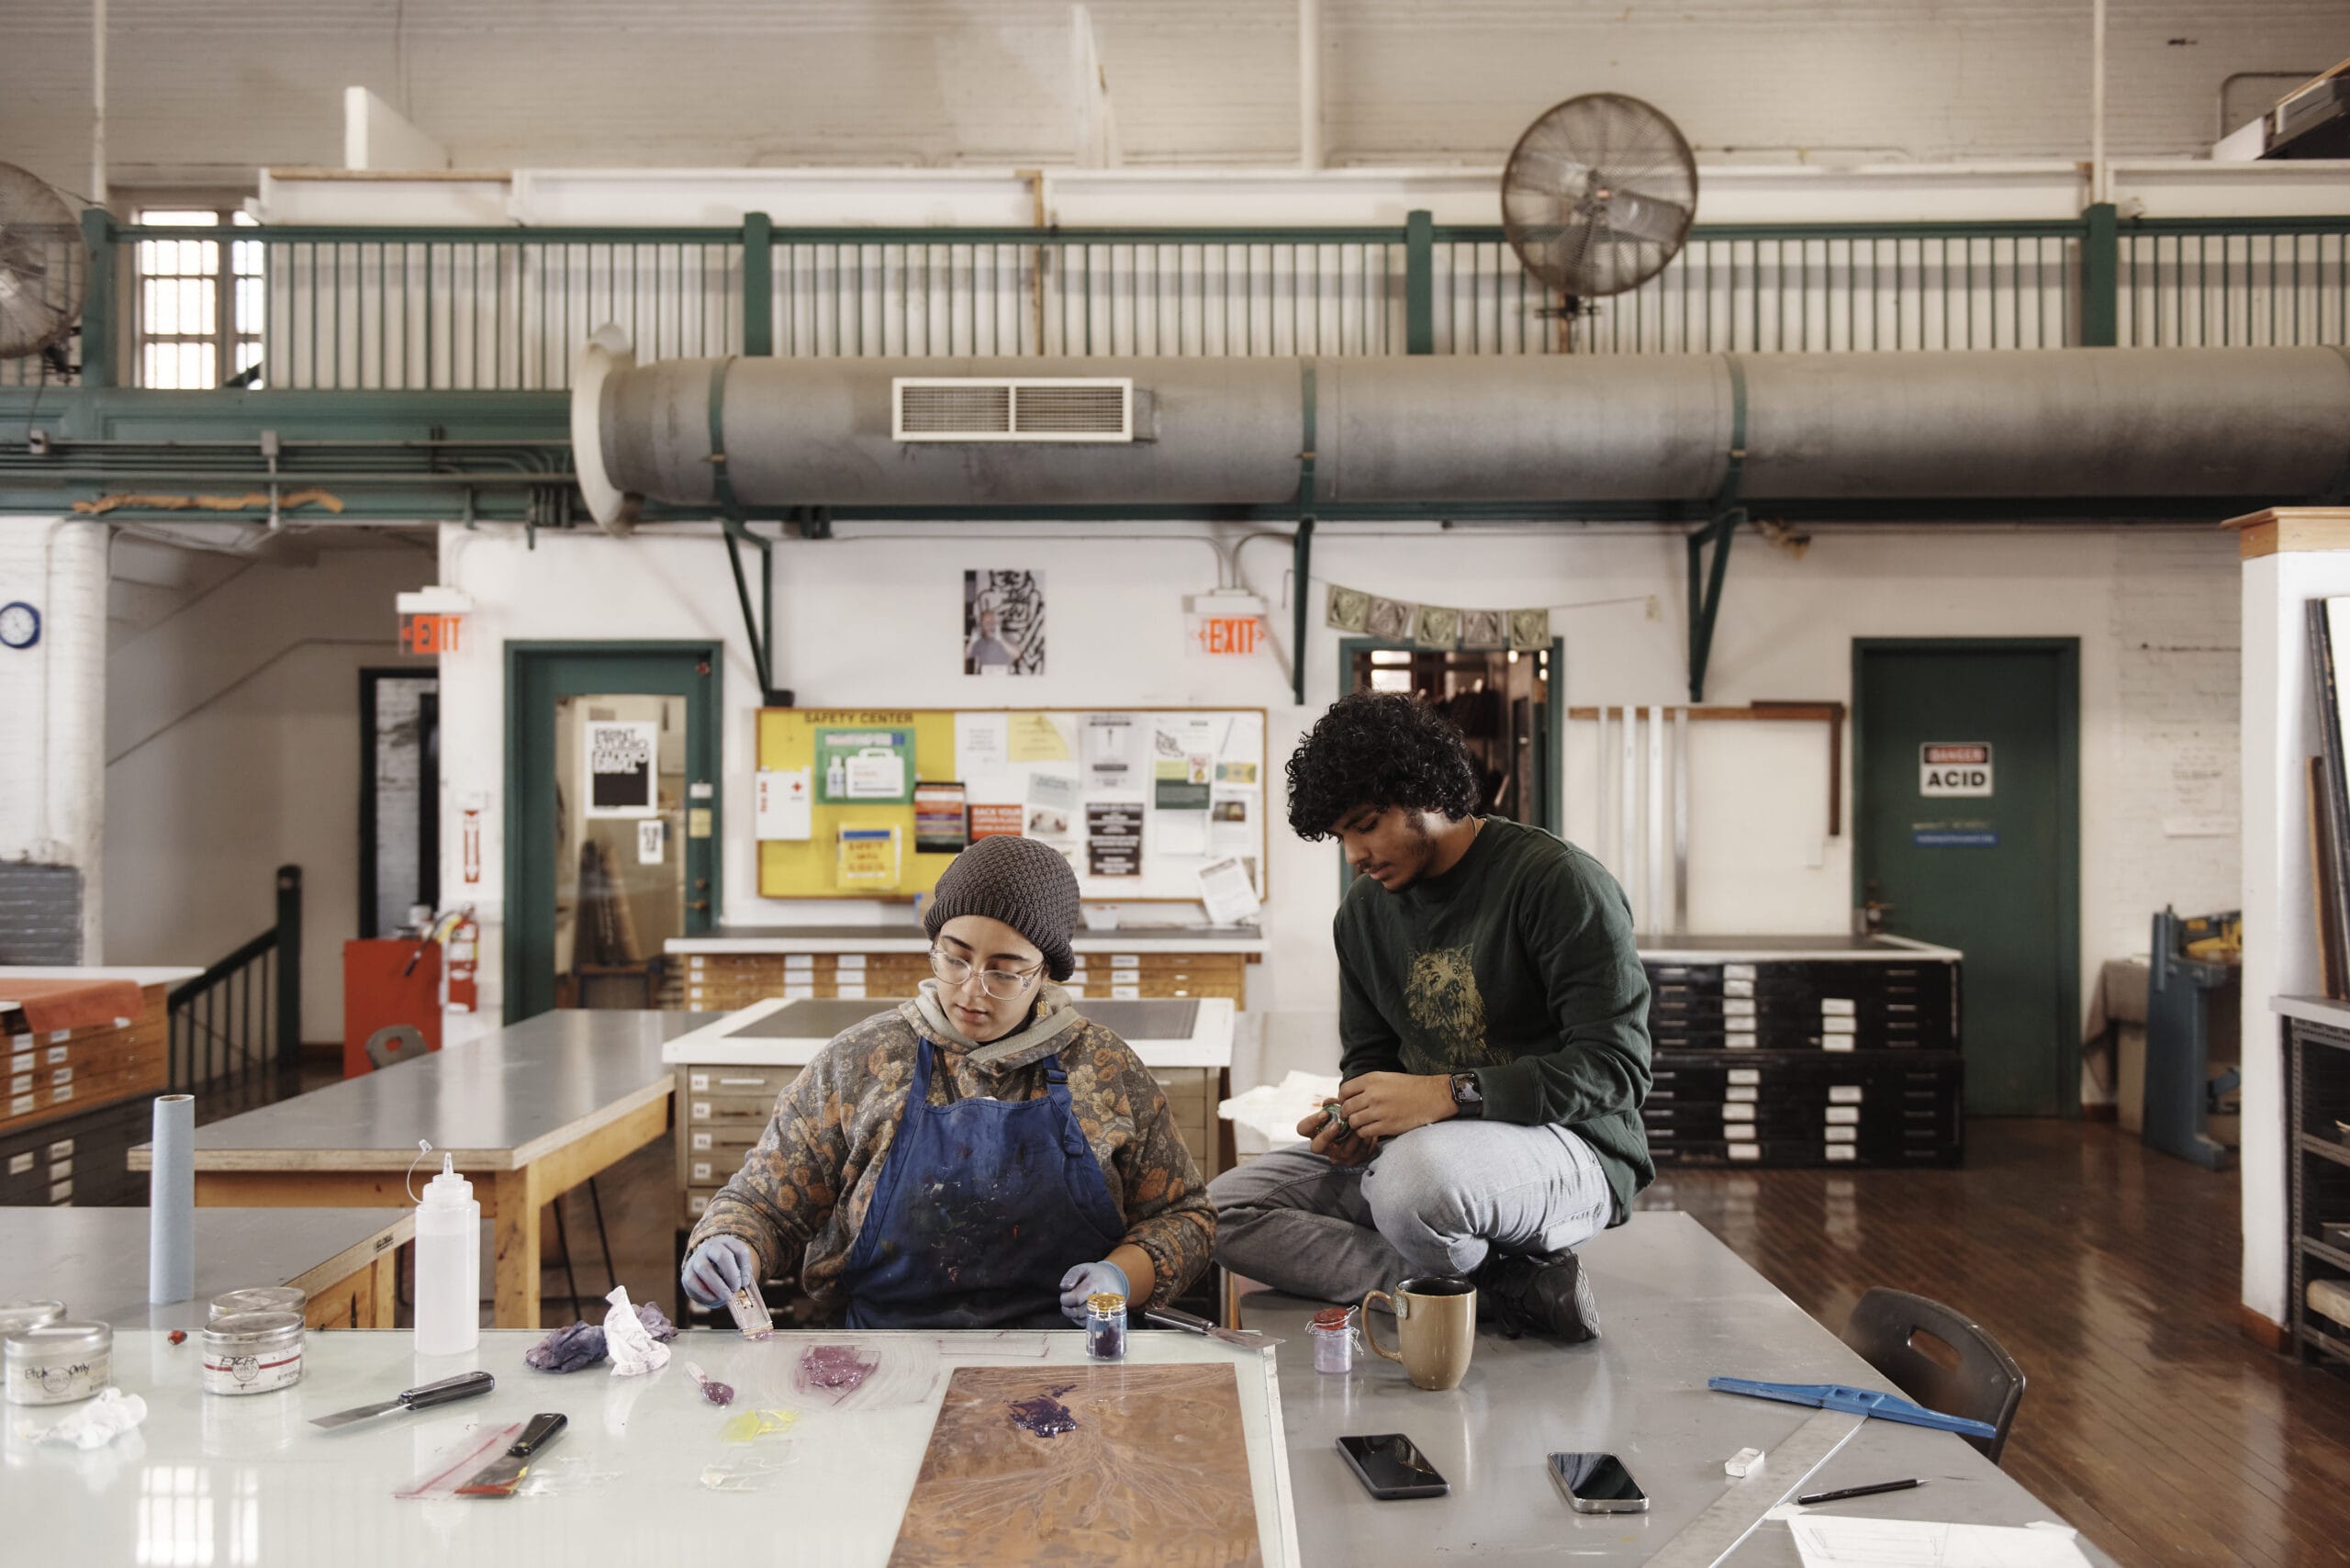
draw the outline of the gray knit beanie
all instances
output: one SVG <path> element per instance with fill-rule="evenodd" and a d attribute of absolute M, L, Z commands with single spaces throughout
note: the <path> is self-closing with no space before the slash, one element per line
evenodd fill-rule
<path fill-rule="evenodd" d="M 1043 954 L 1050 979 L 1064 981 L 1073 970 L 1072 934 L 1079 917 L 1080 892 L 1075 874 L 1061 854 L 1039 841 L 1012 834 L 996 834 L 977 840 L 954 859 L 941 876 L 923 915 L 925 932 L 934 939 L 946 921 L 968 914 L 996 919 L 1027 937 Z"/>

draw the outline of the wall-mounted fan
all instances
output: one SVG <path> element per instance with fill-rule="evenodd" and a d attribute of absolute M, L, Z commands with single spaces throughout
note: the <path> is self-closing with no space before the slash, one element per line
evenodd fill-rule
<path fill-rule="evenodd" d="M 73 209 L 56 191 L 20 167 L 0 162 L 0 360 L 39 353 L 59 375 L 68 371 L 64 346 L 77 324 L 86 286 L 87 261 L 82 235 Z"/>
<path fill-rule="evenodd" d="M 1583 312 L 1590 300 L 1629 291 L 1659 274 L 1684 246 L 1694 215 L 1697 191 L 1696 166 L 1689 146 L 1673 121 L 1652 106 L 1627 95 L 1603 93 L 1572 97 L 1546 111 L 1522 134 L 1504 169 L 1501 196 L 1505 235 L 1527 269 L 1563 297 L 1567 319 Z"/>

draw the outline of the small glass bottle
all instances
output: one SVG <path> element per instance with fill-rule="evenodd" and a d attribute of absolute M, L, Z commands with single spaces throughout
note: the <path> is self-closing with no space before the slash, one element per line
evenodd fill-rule
<path fill-rule="evenodd" d="M 1344 1375 L 1351 1372 L 1355 1333 L 1353 1324 L 1355 1308 L 1348 1306 L 1333 1306 L 1317 1312 L 1309 1322 L 1308 1332 L 1314 1343 L 1315 1370 L 1318 1373 Z"/>
<path fill-rule="evenodd" d="M 1087 1300 L 1086 1352 L 1090 1359 L 1104 1361 L 1123 1360 L 1126 1350 L 1127 1327 L 1126 1298 L 1116 1293 L 1102 1292 L 1091 1294 Z"/>

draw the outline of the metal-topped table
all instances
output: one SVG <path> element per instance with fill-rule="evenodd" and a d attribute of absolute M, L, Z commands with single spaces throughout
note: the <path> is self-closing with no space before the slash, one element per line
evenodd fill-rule
<path fill-rule="evenodd" d="M 1765 1450 L 1765 1474 L 1792 1493 L 1804 1475 L 1770 1470 L 1769 1453 L 1818 1411 L 1707 1390 L 1710 1375 L 1890 1388 L 1880 1375 L 1687 1215 L 1643 1212 L 1585 1247 L 1604 1332 L 1598 1342 L 1575 1346 L 1481 1330 L 1462 1385 L 1443 1394 L 1413 1389 L 1401 1367 L 1359 1350 L 1349 1375 L 1317 1374 L 1303 1327 L 1315 1305 L 1266 1293 L 1242 1298 L 1243 1325 L 1284 1337 L 1279 1359 L 1284 1428 L 1309 1563 L 1424 1563 L 1448 1554 L 1561 1558 L 1634 1564 L 1656 1553 L 1730 1485 L 1722 1463 L 1744 1447 Z M 1829 1506 L 1849 1516 L 2021 1526 L 2057 1516 L 1957 1436 L 1872 1419 L 1802 1487 L 1808 1492 L 1916 1476 L 1926 1485 Z M 1446 1498 L 1374 1504 L 1335 1447 L 1338 1436 L 1388 1432 L 1407 1434 L 1451 1484 Z M 1609 1451 L 1620 1456 L 1652 1500 L 1647 1514 L 1583 1516 L 1572 1511 L 1543 1471 L 1550 1451 Z M 1794 1568 L 1799 1558 L 1785 1523 L 1766 1523 L 1725 1561 L 1729 1568 Z M 1375 1331 L 1393 1347 L 1394 1325 L 1382 1314 Z M 2031 1422 L 2034 1406 L 2027 1396 L 2019 1418 Z M 2111 1561 L 2083 1543 L 2093 1563 Z"/>
<path fill-rule="evenodd" d="M 711 1021 L 711 1014 L 655 1011 L 552 1012 L 494 1035 L 199 1127 L 194 1137 L 196 1202 L 203 1206 L 318 1207 L 411 1207 L 407 1174 L 426 1138 L 435 1152 L 419 1172 L 428 1176 L 446 1151 L 468 1176 L 496 1238 L 496 1317 L 499 1327 L 530 1327 L 539 1324 L 541 1206 L 666 1132 L 674 1075 L 660 1058 L 663 1041 Z M 149 1168 L 149 1147 L 131 1151 L 132 1169 Z"/>
<path fill-rule="evenodd" d="M 296 1285 L 310 1294 L 312 1324 L 369 1328 L 393 1327 L 395 1249 L 413 1237 L 412 1214 L 344 1209 L 198 1209 L 194 1217 L 194 1290 L 190 1300 L 173 1304 L 148 1303 L 150 1212 L 146 1207 L 0 1207 L 0 1298 L 62 1300 L 71 1317 L 104 1321 L 116 1327 L 197 1328 L 206 1325 L 209 1299 L 229 1290 L 264 1285 Z"/>
<path fill-rule="evenodd" d="M 731 1331 L 692 1330 L 675 1342 L 667 1367 L 622 1379 L 599 1366 L 565 1376 L 531 1371 L 521 1360 L 535 1333 L 487 1332 L 475 1355 L 417 1360 L 408 1333 L 326 1332 L 308 1337 L 304 1381 L 286 1391 L 229 1398 L 200 1392 L 197 1348 L 147 1330 L 117 1336 L 115 1383 L 146 1400 L 151 1414 L 140 1431 L 89 1453 L 38 1443 L 30 1436 L 73 1406 L 7 1411 L 0 1444 L 0 1511 L 9 1519 L 12 1561 L 44 1563 L 435 1564 L 442 1568 L 515 1568 L 575 1563 L 881 1563 L 888 1560 L 952 1370 L 961 1366 L 1074 1367 L 1085 1361 L 1080 1332 L 783 1334 L 755 1344 Z M 1265 1564 L 1299 1562 L 1274 1384 L 1265 1358 L 1180 1333 L 1132 1333 L 1128 1363 L 1233 1365 Z M 563 1411 L 570 1424 L 511 1499 L 393 1496 L 467 1436 L 528 1419 L 539 1411 Z M 498 1386 L 487 1396 L 322 1432 L 309 1418 L 390 1397 L 404 1388 L 477 1367 L 491 1371 Z M 794 1368 L 808 1344 L 856 1343 L 880 1363 L 866 1384 L 839 1401 L 794 1388 Z M 688 1359 L 738 1391 L 730 1408 L 708 1405 L 682 1364 Z M 756 1411 L 783 1411 L 763 1436 L 729 1437 L 729 1423 Z"/>

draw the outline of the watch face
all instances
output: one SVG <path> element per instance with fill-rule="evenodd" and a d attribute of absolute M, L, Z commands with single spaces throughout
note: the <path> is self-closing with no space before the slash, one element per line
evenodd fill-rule
<path fill-rule="evenodd" d="M 38 612 L 28 604 L 15 602 L 0 607 L 0 644 L 11 648 L 20 649 L 31 646 L 39 638 L 40 622 Z"/>

